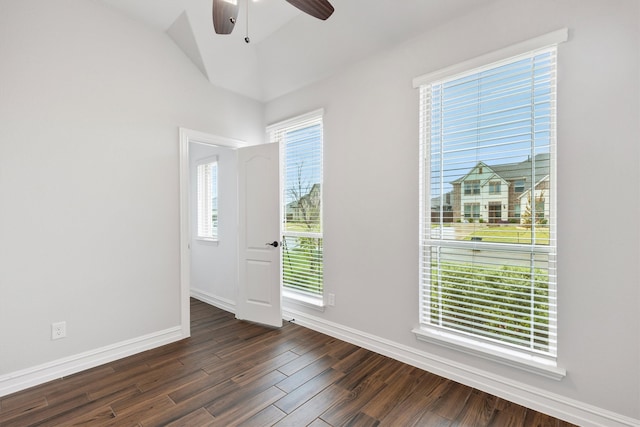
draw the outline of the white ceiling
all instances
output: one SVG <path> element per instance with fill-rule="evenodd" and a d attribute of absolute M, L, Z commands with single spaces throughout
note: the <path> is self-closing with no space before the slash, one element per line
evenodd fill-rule
<path fill-rule="evenodd" d="M 497 0 L 330 0 L 335 8 L 334 14 L 326 21 L 320 21 L 301 12 L 284 0 L 249 0 L 249 27 L 250 45 L 244 42 L 246 30 L 246 0 L 241 0 L 238 21 L 232 34 L 227 36 L 214 34 L 212 19 L 212 0 L 98 0 L 161 32 L 166 32 L 213 84 L 261 101 L 270 100 L 329 76 L 336 71 L 377 51 L 389 48 L 458 16 Z"/>

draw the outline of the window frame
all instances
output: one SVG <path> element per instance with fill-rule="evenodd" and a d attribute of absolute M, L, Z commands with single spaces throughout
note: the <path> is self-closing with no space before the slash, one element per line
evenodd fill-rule
<path fill-rule="evenodd" d="M 516 203 L 514 206 L 514 218 L 518 220 L 520 219 L 521 215 L 521 207 L 520 203 Z"/>
<path fill-rule="evenodd" d="M 498 180 L 494 181 L 490 181 L 488 185 L 489 188 L 488 191 L 490 195 L 498 195 L 502 193 L 501 188 L 501 186 L 502 182 Z"/>
<path fill-rule="evenodd" d="M 324 203 L 324 169 L 323 165 L 324 135 L 323 109 L 319 109 L 286 120 L 269 125 L 266 129 L 268 141 L 280 143 L 281 159 L 281 192 L 282 196 L 281 215 L 281 234 L 283 245 L 282 254 L 283 260 L 282 267 L 281 282 L 283 297 L 288 300 L 304 306 L 322 311 L 325 305 L 325 290 L 323 273 L 320 278 L 322 289 L 320 293 L 313 293 L 289 287 L 284 284 L 285 252 L 285 244 L 288 238 L 307 238 L 320 239 L 320 252 L 323 252 L 323 245 L 324 223 L 323 219 Z M 320 184 L 319 193 L 320 200 L 319 207 L 319 225 L 320 231 L 303 231 L 297 232 L 287 231 L 283 228 L 288 220 L 286 189 L 286 148 L 285 144 L 280 136 L 287 132 L 291 132 L 320 124 L 320 182 L 312 185 L 308 194 L 310 196 L 316 184 Z M 322 272 L 324 272 L 324 258 L 321 258 Z"/>
<path fill-rule="evenodd" d="M 481 185 L 480 180 L 468 180 L 463 183 L 464 190 L 463 194 L 466 196 L 480 195 L 481 193 Z"/>
<path fill-rule="evenodd" d="M 467 219 L 478 219 L 481 217 L 480 204 L 479 202 L 470 202 L 464 204 L 464 217 Z M 467 214 L 467 209 L 469 212 L 469 214 Z M 466 208 L 468 207 L 469 209 Z"/>
<path fill-rule="evenodd" d="M 210 224 L 204 224 L 203 219 L 204 211 L 210 208 L 210 212 L 213 213 L 214 199 L 217 199 L 216 204 L 219 203 L 219 174 L 218 169 L 219 165 L 218 156 L 214 155 L 199 159 L 196 163 L 196 234 L 195 239 L 206 242 L 219 242 L 219 206 L 215 210 L 218 218 L 216 222 L 211 218 Z M 205 194 L 202 188 L 202 183 L 208 179 L 201 176 L 201 169 L 209 166 L 211 169 L 209 180 L 211 185 L 210 191 Z M 201 201 L 201 199 L 204 195 L 208 196 L 207 200 Z M 210 233 L 204 231 L 211 229 Z M 215 181 L 213 175 L 215 172 Z"/>
<path fill-rule="evenodd" d="M 565 369 L 557 367 L 557 349 L 552 354 L 541 357 L 502 345 L 493 345 L 477 339 L 448 333 L 439 329 L 426 327 L 421 323 L 419 327 L 413 329 L 416 338 L 420 340 L 454 349 L 462 352 L 501 363 L 557 380 L 562 379 L 566 374 Z M 500 62 L 508 62 L 519 56 L 549 49 L 556 49 L 557 45 L 568 40 L 568 30 L 565 28 L 491 53 L 414 79 L 414 88 L 421 88 L 435 81 L 455 78 L 459 75 L 478 73 L 480 68 L 492 69 Z M 431 228 L 431 200 L 434 196 L 430 192 L 430 177 L 429 166 L 431 159 L 429 144 L 425 142 L 431 137 L 423 124 L 423 113 L 421 110 L 420 143 L 420 174 L 421 178 L 420 187 L 421 198 L 420 207 L 420 248 L 424 247 L 423 239 L 431 240 L 436 233 L 423 231 Z M 477 249 L 484 248 L 488 250 L 513 250 L 513 245 L 478 242 L 472 242 Z M 556 202 L 555 198 L 556 174 L 552 173 L 550 185 L 552 190 L 551 215 L 555 218 Z M 557 249 L 555 224 L 550 234 L 554 244 L 549 251 L 555 259 L 555 253 Z M 555 144 L 552 144 L 551 168 L 555 173 Z M 425 295 L 425 290 L 421 273 L 420 288 L 420 295 Z M 420 104 L 423 105 L 422 89 Z M 468 195 L 464 188 L 461 194 Z M 556 321 L 557 307 L 553 320 Z M 555 133 L 551 136 L 555 140 Z"/>

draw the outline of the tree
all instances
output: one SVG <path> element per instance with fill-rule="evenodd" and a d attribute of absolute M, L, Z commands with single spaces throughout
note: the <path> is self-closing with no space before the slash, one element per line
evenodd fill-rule
<path fill-rule="evenodd" d="M 311 184 L 308 182 L 304 182 L 302 174 L 303 168 L 303 162 L 300 162 L 297 167 L 297 176 L 296 180 L 292 186 L 288 188 L 289 194 L 293 202 L 289 204 L 293 209 L 291 219 L 287 218 L 287 222 L 297 223 L 304 226 L 309 231 L 319 231 L 320 223 L 320 207 L 321 201 L 320 190 L 320 184 Z"/>
<path fill-rule="evenodd" d="M 322 284 L 322 238 L 311 235 L 291 237 L 288 239 L 294 239 L 291 248 L 287 243 L 288 237 L 284 237 L 283 256 L 284 269 L 283 278 L 285 285 L 292 284 L 298 289 L 303 289 L 315 293 L 321 292 Z M 318 183 L 313 184 L 303 179 L 303 161 L 297 164 L 297 174 L 294 182 L 288 182 L 287 192 L 291 201 L 287 206 L 288 211 L 286 217 L 285 231 L 301 231 L 311 233 L 319 233 L 321 224 L 321 189 Z"/>
<path fill-rule="evenodd" d="M 544 190 L 541 190 L 539 195 L 535 199 L 536 212 L 535 213 L 535 224 L 540 224 L 544 222 L 544 205 L 545 201 Z M 523 213 L 521 217 L 522 223 L 530 227 L 532 223 L 533 211 L 531 201 L 532 198 L 530 194 L 527 200 L 527 204 Z M 539 205 L 543 207 L 541 213 L 538 209 Z"/>

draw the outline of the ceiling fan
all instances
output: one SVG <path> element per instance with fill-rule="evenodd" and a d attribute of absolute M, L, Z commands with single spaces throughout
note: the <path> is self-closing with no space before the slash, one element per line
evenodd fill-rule
<path fill-rule="evenodd" d="M 229 34 L 232 32 L 236 22 L 239 8 L 238 0 L 213 0 L 213 23 L 216 34 Z M 302 11 L 318 19 L 325 20 L 329 18 L 335 10 L 328 0 L 285 0 Z M 248 35 L 244 40 L 249 43 Z"/>

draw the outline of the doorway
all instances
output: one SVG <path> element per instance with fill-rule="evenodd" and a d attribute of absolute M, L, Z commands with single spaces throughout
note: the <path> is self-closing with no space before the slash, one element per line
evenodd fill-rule
<path fill-rule="evenodd" d="M 237 240 L 236 236 L 237 224 L 237 198 L 236 181 L 237 157 L 236 150 L 248 145 L 242 141 L 212 135 L 180 127 L 179 131 L 180 157 L 180 293 L 182 338 L 190 337 L 190 298 L 192 293 L 203 301 L 228 311 L 233 311 L 232 293 L 237 286 Z M 221 198 L 224 194 L 225 210 L 220 214 L 219 222 L 225 217 L 227 233 L 221 230 L 217 239 L 198 239 L 195 229 L 197 222 L 197 210 L 193 205 L 195 198 L 196 164 L 200 159 L 217 156 L 220 175 L 226 177 L 224 185 L 220 181 L 219 193 Z M 219 263 L 233 264 L 222 271 L 216 271 L 204 263 L 203 258 L 220 255 Z M 231 284 L 222 288 L 214 286 L 211 282 L 216 279 L 217 274 L 220 279 L 231 280 Z M 223 199 L 219 199 L 219 208 L 223 207 Z M 192 290 L 192 280 L 195 286 Z"/>
<path fill-rule="evenodd" d="M 181 325 L 183 338 L 190 336 L 190 297 L 193 292 L 195 297 L 220 308 L 235 313 L 237 318 L 275 326 L 281 326 L 280 256 L 279 191 L 279 153 L 278 144 L 262 144 L 251 146 L 239 141 L 180 128 L 180 285 Z M 228 182 L 220 185 L 220 189 L 226 188 L 226 220 L 222 216 L 222 196 L 212 225 L 220 230 L 219 236 L 212 234 L 198 236 L 196 210 L 194 203 L 198 190 L 191 183 L 198 180 L 197 169 L 200 163 L 210 164 L 215 158 L 216 168 L 224 169 Z M 221 259 L 217 264 L 225 272 L 227 283 L 209 288 L 210 282 L 220 272 L 210 268 L 210 255 L 217 252 Z M 214 290 L 213 292 L 192 288 L 192 284 Z M 227 295 L 215 295 L 220 292 Z"/>
<path fill-rule="evenodd" d="M 502 206 L 501 202 L 489 202 L 488 211 L 489 223 L 496 224 L 494 223 L 499 223 L 502 217 Z"/>
<path fill-rule="evenodd" d="M 211 305 L 233 312 L 235 304 L 235 295 L 237 291 L 237 229 L 238 225 L 237 174 L 237 149 L 191 141 L 189 145 L 190 179 L 190 247 L 191 251 L 190 274 L 190 295 Z"/>

